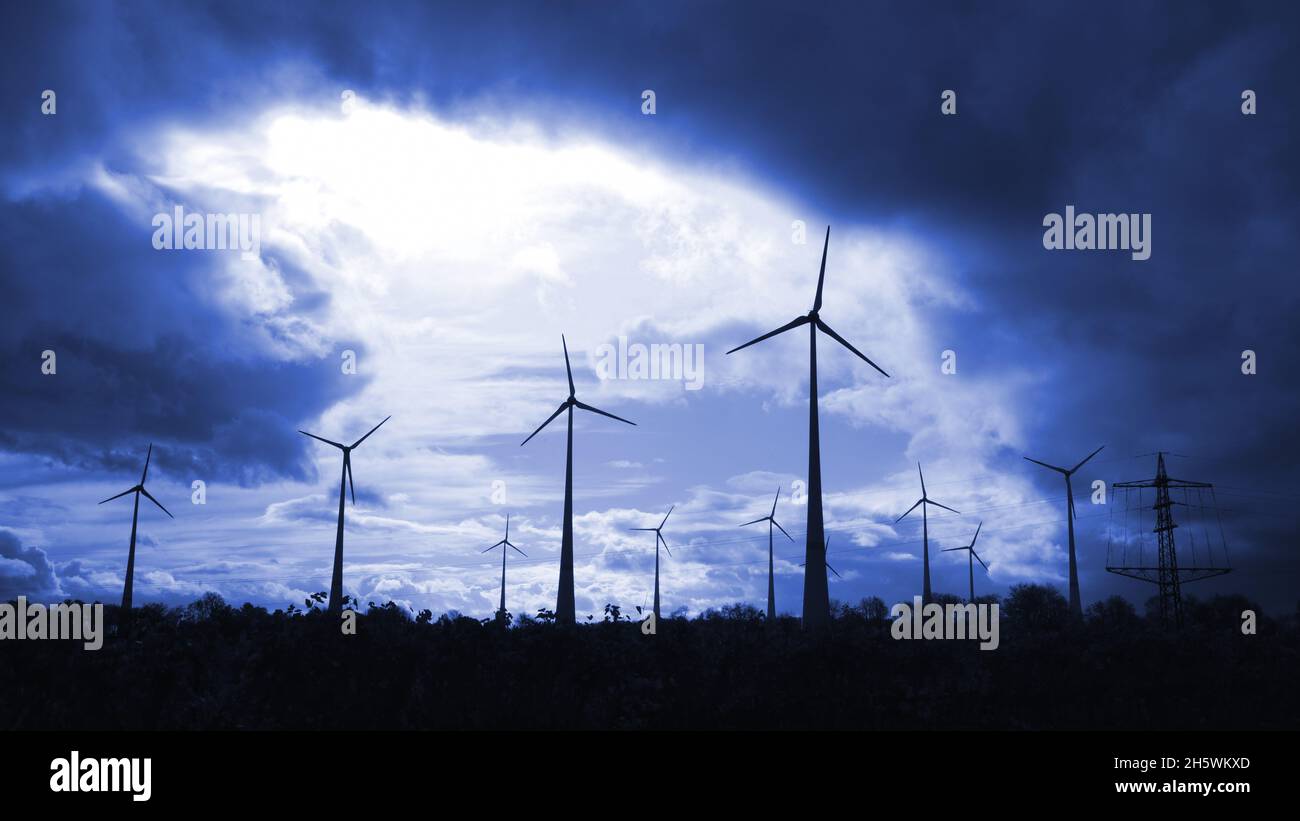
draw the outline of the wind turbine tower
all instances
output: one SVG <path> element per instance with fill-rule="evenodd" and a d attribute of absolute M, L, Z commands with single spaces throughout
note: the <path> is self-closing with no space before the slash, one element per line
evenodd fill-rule
<path fill-rule="evenodd" d="M 1067 495 L 1068 549 L 1069 573 L 1069 607 L 1071 618 L 1077 622 L 1082 620 L 1082 610 L 1077 568 L 1074 520 L 1076 515 L 1072 491 L 1071 476 L 1105 447 L 1103 444 L 1072 468 L 1065 468 L 1048 464 L 1025 456 L 1026 460 L 1062 474 L 1065 480 Z"/>
<path fill-rule="evenodd" d="M 747 526 L 763 522 L 767 522 L 769 526 L 769 564 L 767 606 L 767 619 L 769 624 L 774 623 L 776 612 L 774 585 L 773 527 L 780 530 L 790 541 L 794 541 L 774 518 L 775 510 L 779 499 L 780 489 L 778 487 L 769 515 L 740 525 Z"/>
<path fill-rule="evenodd" d="M 968 603 L 975 603 L 975 596 L 973 578 L 973 564 L 976 559 L 984 568 L 988 572 L 988 567 L 978 555 L 974 548 L 976 542 L 981 528 L 982 528 L 982 522 L 980 522 L 970 544 L 966 546 L 954 548 L 945 549 L 941 552 L 968 551 L 969 594 Z"/>
<path fill-rule="evenodd" d="M 102 504 L 129 494 L 134 494 L 134 505 L 128 559 L 121 608 L 124 614 L 128 614 L 132 607 L 134 564 L 137 535 L 137 528 L 140 496 L 142 495 L 152 502 L 171 518 L 172 514 L 145 489 L 144 484 L 146 480 L 151 458 L 152 446 L 150 443 L 147 453 L 146 462 L 143 470 L 140 482 L 131 488 L 98 503 Z"/>
<path fill-rule="evenodd" d="M 351 453 L 392 416 L 388 416 L 362 437 L 350 445 L 345 445 L 301 430 L 297 432 L 337 448 L 343 452 L 335 549 L 330 592 L 327 612 L 336 614 L 341 611 L 343 595 L 342 582 L 345 505 L 345 490 L 350 490 L 354 507 L 355 505 L 355 490 L 352 477 L 351 460 Z"/>
<path fill-rule="evenodd" d="M 928 547 L 928 519 L 927 506 L 932 505 L 960 515 L 958 511 L 940 503 L 928 499 L 920 463 L 918 463 L 918 473 L 920 477 L 922 492 L 921 498 L 906 512 L 896 520 L 897 524 L 919 506 L 922 508 L 923 520 L 923 604 L 931 602 L 931 580 Z"/>
<path fill-rule="evenodd" d="M 817 330 L 823 332 L 886 377 L 890 376 L 832 329 L 820 316 L 830 229 L 828 225 L 825 239 L 816 293 L 812 309 L 808 313 L 727 352 L 730 354 L 785 332 L 805 325 L 809 326 L 809 426 L 807 516 L 803 610 L 803 627 L 811 632 L 823 632 L 830 623 L 828 580 L 826 575 L 819 432 L 817 365 Z"/>
<path fill-rule="evenodd" d="M 568 398 L 562 402 L 554 413 L 520 444 L 525 445 L 561 413 L 567 412 L 567 439 L 565 489 L 559 581 L 555 614 L 557 624 L 575 624 L 576 614 L 574 587 L 572 514 L 573 510 L 573 409 L 577 408 L 601 415 L 631 425 L 635 423 L 576 400 L 576 393 L 567 351 L 567 343 L 562 334 L 562 339 L 569 390 Z"/>
<path fill-rule="evenodd" d="M 656 536 L 655 541 L 655 572 L 653 606 L 653 611 L 656 625 L 660 620 L 660 570 L 659 549 L 660 545 L 672 555 L 661 532 L 668 518 L 675 508 L 675 504 L 670 509 L 658 527 L 648 528 L 632 528 L 633 531 L 654 532 Z"/>
<path fill-rule="evenodd" d="M 505 528 L 505 538 L 480 552 L 485 553 L 500 547 L 502 551 L 501 580 L 499 609 L 497 613 L 498 618 L 504 619 L 507 612 L 505 596 L 506 584 L 506 558 L 509 552 L 507 548 L 514 550 L 526 558 L 526 554 L 509 541 L 509 516 L 507 513 Z"/>

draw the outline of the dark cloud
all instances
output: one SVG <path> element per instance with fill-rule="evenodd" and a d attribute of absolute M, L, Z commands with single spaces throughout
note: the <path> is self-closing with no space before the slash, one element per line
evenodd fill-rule
<path fill-rule="evenodd" d="M 730 163 L 796 194 L 814 210 L 914 231 L 954 262 L 953 279 L 976 297 L 977 311 L 940 315 L 969 373 L 1026 372 L 1040 379 L 1025 421 L 1043 457 L 1064 459 L 1107 442 L 1113 479 L 1139 478 L 1152 470 L 1130 456 L 1165 446 L 1191 452 L 1190 477 L 1247 489 L 1227 517 L 1252 586 L 1295 577 L 1287 554 L 1297 523 L 1294 508 L 1259 493 L 1295 494 L 1298 336 L 1293 319 L 1300 305 L 1292 255 L 1300 176 L 1293 143 L 1300 103 L 1294 47 L 1300 6 L 1279 3 L 1199 4 L 1119 1 L 1078 4 L 651 3 L 315 4 L 270 1 L 175 5 L 54 2 L 9 8 L 0 38 L 0 172 L 11 189 L 57 180 L 90 157 L 127 172 L 137 170 L 130 137 L 164 122 L 227 123 L 282 98 L 336 102 L 340 89 L 452 110 L 468 102 L 526 112 L 557 128 L 573 120 L 696 163 Z M 54 199 L 0 201 L 0 418 L 0 446 L 132 474 L 147 440 L 158 441 L 161 467 L 247 482 L 275 475 L 303 476 L 303 449 L 291 429 L 344 394 L 331 365 L 229 356 L 227 343 L 246 333 L 198 299 L 190 287 L 206 260 L 158 256 L 109 201 L 75 188 Z M 1044 252 L 1042 216 L 1070 204 L 1090 210 L 1152 213 L 1153 258 L 1138 263 L 1119 253 Z M 308 313 L 327 300 L 288 268 L 284 275 Z M 60 350 L 58 380 L 39 376 L 39 351 Z M 38 96 L 45 87 L 59 91 L 59 115 L 41 117 Z M 1237 111 L 1245 87 L 1259 93 L 1259 115 L 1245 118 Z M 939 117 L 939 92 L 958 91 L 958 116 Z M 1259 355 L 1259 375 L 1240 375 L 1240 353 L 1249 347 Z M 638 113 L 644 87 L 659 94 L 655 118 Z"/>
<path fill-rule="evenodd" d="M 59 580 L 59 586 L 64 597 L 86 601 L 103 600 L 105 592 L 98 587 L 90 578 L 90 572 L 85 568 L 80 560 L 75 560 L 58 565 L 56 570 Z"/>
<path fill-rule="evenodd" d="M 212 256 L 156 252 L 149 243 L 149 224 L 133 222 L 102 195 L 84 189 L 67 198 L 0 203 L 0 270 L 5 288 L 7 321 L 0 324 L 0 419 L 0 448 L 52 457 L 67 464 L 134 474 L 142 468 L 147 443 L 155 443 L 155 465 L 184 477 L 251 484 L 276 477 L 311 478 L 307 447 L 294 428 L 365 383 L 342 379 L 334 361 L 303 354 L 291 359 L 265 353 L 246 341 L 255 330 L 223 314 L 201 295 L 205 283 L 218 275 Z M 42 373 L 42 353 L 55 352 L 57 373 Z"/>
<path fill-rule="evenodd" d="M 36 547 L 25 547 L 14 532 L 0 528 L 0 601 L 10 601 L 22 594 L 33 600 L 55 599 L 61 597 L 63 592 L 55 568 L 49 561 L 44 551 Z"/>

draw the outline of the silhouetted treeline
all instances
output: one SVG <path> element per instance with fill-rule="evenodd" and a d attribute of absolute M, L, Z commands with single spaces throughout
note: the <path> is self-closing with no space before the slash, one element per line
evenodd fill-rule
<path fill-rule="evenodd" d="M 341 636 L 339 622 L 314 602 L 273 613 L 251 605 L 232 608 L 212 594 L 184 608 L 143 607 L 134 611 L 129 635 L 111 635 L 99 652 L 85 652 L 79 642 L 0 641 L 0 729 L 559 728 L 1225 728 L 1300 728 L 1300 707 L 1293 691 L 1300 672 L 1300 637 L 1294 613 L 1273 620 L 1239 596 L 1186 601 L 1186 629 L 1170 635 L 1120 597 L 1092 604 L 1081 627 L 1070 628 L 1065 600 L 1054 588 L 1020 584 L 1001 603 L 1000 648 L 982 652 L 974 641 L 904 641 L 891 638 L 888 608 L 879 598 L 834 608 L 833 628 L 827 640 L 811 641 L 793 617 L 768 625 L 761 611 L 744 603 L 709 611 L 694 619 L 664 618 L 654 635 L 644 635 L 635 617 L 612 606 L 588 623 L 564 630 L 542 616 L 516 619 L 508 630 L 498 621 L 410 612 L 390 602 L 357 615 L 357 635 Z M 1241 611 L 1260 613 L 1257 636 L 1241 634 Z"/>

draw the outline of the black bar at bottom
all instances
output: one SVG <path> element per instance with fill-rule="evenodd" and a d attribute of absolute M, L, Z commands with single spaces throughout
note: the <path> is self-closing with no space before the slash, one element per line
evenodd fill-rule
<path fill-rule="evenodd" d="M 349 805 L 374 808 L 393 801 L 427 801 L 437 795 L 440 808 L 449 809 L 485 786 L 481 799 L 532 808 L 544 793 L 529 792 L 531 787 L 552 788 L 558 777 L 579 801 L 608 791 L 611 772 L 630 788 L 638 784 L 655 792 L 656 802 L 706 793 L 761 807 L 812 777 L 828 791 L 862 795 L 868 801 L 923 797 L 927 806 L 973 802 L 1001 808 L 1034 796 L 1055 796 L 1073 805 L 1146 803 L 1194 798 L 1207 808 L 1230 809 L 1262 797 L 1276 805 L 1294 795 L 1295 732 L 1044 732 L 684 733 L 589 733 L 211 732 L 207 733 L 19 732 L 3 734 L 0 771 L 7 802 L 22 801 L 24 806 L 78 809 L 151 807 L 241 810 L 277 806 L 309 812 Z M 120 792 L 53 791 L 50 783 L 75 750 L 80 770 L 105 775 L 104 759 L 111 759 L 106 787 L 123 759 L 149 760 L 149 800 L 135 801 L 129 784 Z M 505 772 L 510 790 L 490 789 L 495 773 Z M 1188 785 L 1211 784 L 1208 796 Z"/>

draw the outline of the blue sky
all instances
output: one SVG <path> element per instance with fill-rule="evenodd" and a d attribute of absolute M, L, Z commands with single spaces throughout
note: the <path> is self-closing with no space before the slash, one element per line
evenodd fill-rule
<path fill-rule="evenodd" d="M 1243 592 L 1277 611 L 1295 607 L 1296 289 L 1290 242 L 1298 214 L 1294 141 L 1296 12 L 1281 4 L 1203 4 L 1099 3 L 1081 17 L 1064 4 L 927 4 L 921 9 L 855 4 L 385 4 L 362 11 L 347 4 L 54 3 L 4 11 L 1 152 L 0 595 L 120 597 L 130 503 L 94 504 L 135 483 L 147 444 L 156 446 L 149 486 L 177 517 L 143 509 L 135 601 L 186 602 L 207 591 L 275 607 L 328 587 L 339 466 L 336 452 L 295 433 L 298 428 L 350 442 L 391 412 L 393 418 L 354 457 L 359 502 L 349 512 L 344 586 L 362 599 L 486 615 L 495 607 L 498 559 L 476 552 L 500 538 L 505 512 L 528 559 L 513 564 L 508 599 L 515 613 L 554 605 L 565 444 L 560 426 L 518 447 L 566 394 L 559 334 L 567 334 L 580 398 L 638 423 L 579 418 L 575 446 L 578 615 L 649 601 L 654 543 L 626 529 L 655 524 L 671 504 L 663 607 L 696 611 L 742 599 L 761 605 L 766 586 L 765 534 L 735 527 L 764 513 L 781 486 L 777 517 L 798 540 L 804 519 L 793 490 L 806 468 L 807 341 L 795 333 L 727 357 L 724 351 L 809 309 L 825 224 L 832 226 L 823 318 L 893 375 L 888 381 L 824 339 L 820 358 L 823 464 L 834 600 L 908 600 L 920 588 L 920 523 L 892 523 L 917 497 L 916 462 L 923 461 L 932 497 L 964 512 L 931 520 L 935 589 L 963 592 L 965 560 L 936 550 L 964 544 L 981 520 L 984 592 L 1029 580 L 1065 585 L 1064 488 L 1021 455 L 1069 465 L 1105 443 L 1076 484 L 1084 604 L 1115 592 L 1141 603 L 1154 589 L 1103 572 L 1112 506 L 1089 505 L 1087 485 L 1149 477 L 1156 448 L 1186 453 L 1170 470 L 1217 484 L 1234 573 L 1187 592 Z M 1151 213 L 1153 253 L 1044 251 L 1042 218 L 1073 203 L 1081 211 Z M 179 205 L 195 213 L 258 213 L 261 253 L 154 250 L 152 218 Z M 619 340 L 704 346 L 703 386 L 689 391 L 681 380 L 599 379 L 596 351 Z M 801 542 L 778 548 L 778 608 L 799 612 Z M 958 91 L 958 115 L 940 115 L 940 91 Z M 1241 90 L 1256 91 L 1259 114 L 1240 114 Z M 58 374 L 41 375 L 41 351 L 57 352 Z M 189 504 L 191 481 L 207 483 L 207 504 Z M 1244 349 L 1257 351 L 1259 373 L 1240 373 Z M 57 92 L 56 114 L 41 114 L 42 90 Z M 656 91 L 656 114 L 641 114 L 642 90 Z M 956 352 L 957 373 L 940 373 L 942 351 Z M 356 352 L 357 374 L 341 373 L 343 351 Z"/>

